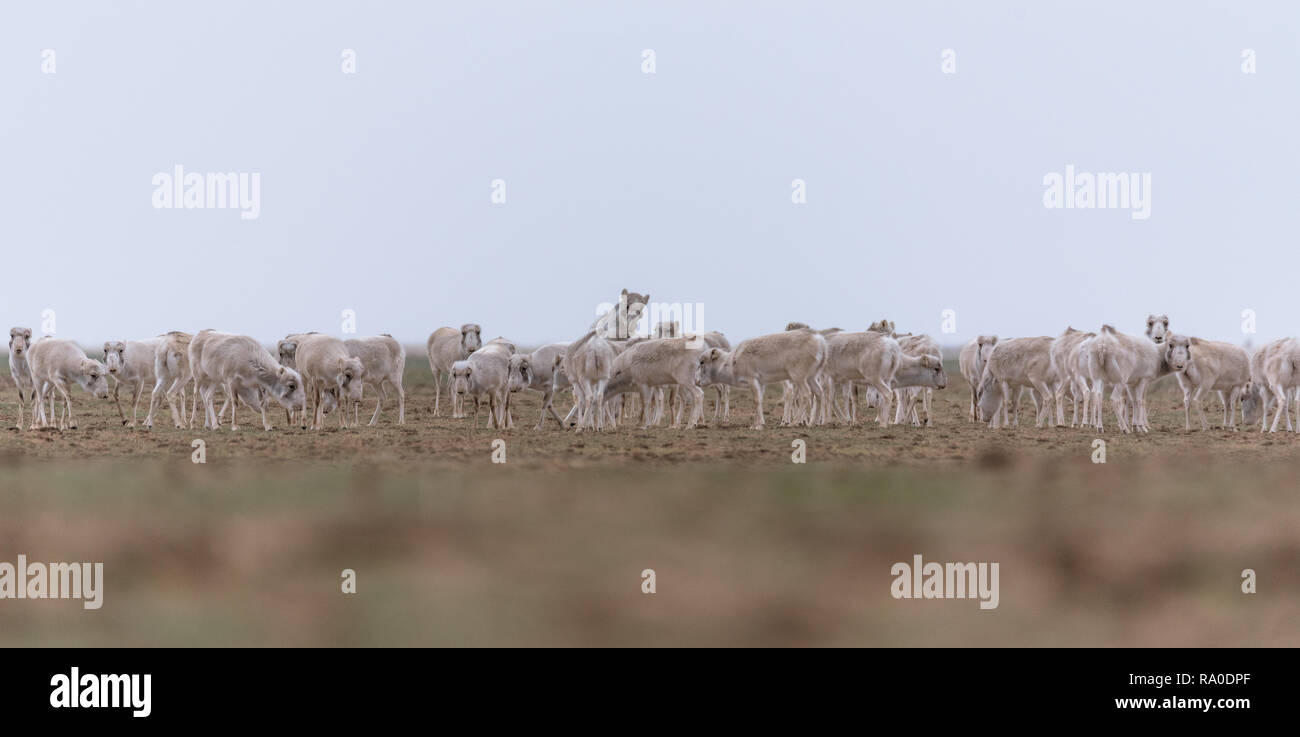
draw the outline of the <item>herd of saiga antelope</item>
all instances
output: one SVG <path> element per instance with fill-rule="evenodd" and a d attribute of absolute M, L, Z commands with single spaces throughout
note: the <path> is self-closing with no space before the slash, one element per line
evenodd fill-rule
<path fill-rule="evenodd" d="M 434 415 L 439 413 L 444 376 L 450 390 L 453 417 L 465 417 L 464 400 L 472 400 L 476 417 L 481 399 L 487 398 L 489 427 L 511 428 L 510 395 L 527 388 L 542 393 L 541 429 L 549 413 L 559 425 L 581 430 L 614 427 L 632 410 L 627 396 L 638 397 L 643 429 L 663 421 L 666 405 L 674 412 L 673 428 L 681 426 L 687 397 L 691 401 L 687 428 L 703 423 L 705 387 L 716 390 L 714 420 L 728 420 L 730 387 L 748 387 L 755 396 L 755 429 L 764 427 L 763 394 L 766 384 L 784 384 L 782 424 L 826 424 L 833 413 L 851 424 L 857 421 L 858 389 L 864 388 L 882 426 L 895 423 L 931 424 L 931 391 L 947 386 L 939 345 L 927 335 L 896 334 L 892 321 L 880 320 L 865 331 L 817 330 L 792 322 L 785 331 L 744 340 L 733 350 L 721 332 L 682 335 L 678 323 L 660 322 L 652 337 L 630 336 L 650 298 L 624 289 L 616 306 L 597 319 L 582 338 L 521 353 L 504 337 L 482 343 L 478 324 L 435 330 L 426 346 L 435 381 Z M 27 400 L 31 399 L 31 428 L 53 426 L 57 397 L 64 399 L 58 427 L 75 427 L 69 392 L 72 383 L 101 399 L 109 398 L 109 375 L 115 378 L 113 393 L 123 424 L 134 426 L 144 387 L 153 385 L 144 427 L 151 427 L 160 399 L 166 399 L 176 427 L 192 427 L 202 400 L 205 428 L 220 428 L 228 407 L 234 431 L 240 404 L 260 413 L 264 429 L 273 429 L 266 414 L 272 398 L 286 409 L 288 423 L 319 429 L 328 413 L 352 403 L 355 425 L 365 384 L 380 394 L 370 424 L 375 425 L 390 388 L 397 394 L 399 425 L 405 421 L 404 348 L 390 335 L 344 340 L 317 333 L 291 334 L 277 344 L 278 358 L 251 337 L 204 330 L 194 334 L 172 332 L 147 340 L 106 342 L 103 362 L 90 359 L 75 341 L 46 337 L 32 343 L 30 328 L 10 330 L 10 370 L 19 392 L 20 429 Z M 1236 345 L 1174 335 L 1165 316 L 1151 315 L 1143 339 L 1104 326 L 1096 334 L 1068 329 L 1058 337 L 999 338 L 982 335 L 961 349 L 960 370 L 970 385 L 970 418 L 999 428 L 1018 422 L 1019 392 L 1029 391 L 1040 427 L 1049 422 L 1054 403 L 1057 425 L 1064 425 L 1064 400 L 1068 392 L 1072 405 L 1071 424 L 1103 428 L 1103 396 L 1109 385 L 1117 424 L 1122 431 L 1148 431 L 1146 392 L 1152 381 L 1172 372 L 1183 390 L 1186 428 L 1195 405 L 1203 430 L 1208 427 L 1201 401 L 1206 391 L 1217 392 L 1224 405 L 1224 427 L 1235 429 L 1238 406 L 1246 423 L 1261 421 L 1266 430 L 1269 402 L 1278 404 L 1270 429 L 1275 430 L 1284 411 L 1291 430 L 1290 399 L 1300 400 L 1300 340 L 1283 338 L 1250 354 Z M 571 389 L 574 406 L 563 420 L 552 406 L 558 391 Z M 127 420 L 117 392 L 124 383 L 133 391 L 131 420 Z M 225 393 L 220 411 L 213 404 L 218 387 Z M 192 383 L 191 404 L 187 418 L 184 396 Z M 340 428 L 346 426 L 346 411 L 338 411 Z"/>

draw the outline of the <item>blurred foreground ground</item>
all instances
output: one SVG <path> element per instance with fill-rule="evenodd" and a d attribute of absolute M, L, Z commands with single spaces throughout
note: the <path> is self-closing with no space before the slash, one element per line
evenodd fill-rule
<path fill-rule="evenodd" d="M 1296 645 L 1300 584 L 1300 505 L 1296 501 L 1294 464 L 1259 468 L 1247 479 L 1190 462 L 1126 467 L 1075 461 L 1032 460 L 966 471 L 858 470 L 810 465 L 762 471 L 712 467 L 625 472 L 609 469 L 538 473 L 487 464 L 467 471 L 388 469 L 381 464 L 192 466 L 178 463 L 70 462 L 56 466 L 7 458 L 0 479 L 0 552 L 4 560 L 103 561 L 105 570 L 104 608 L 85 612 L 77 601 L 0 601 L 0 645 L 1206 645 Z M 974 600 L 893 600 L 889 566 L 917 553 L 929 561 L 999 561 L 1000 607 L 982 612 Z M 1259 594 L 1240 593 L 1243 568 L 1258 571 Z M 340 593 L 341 570 L 357 571 L 358 594 Z M 656 570 L 657 594 L 641 593 L 641 570 Z"/>

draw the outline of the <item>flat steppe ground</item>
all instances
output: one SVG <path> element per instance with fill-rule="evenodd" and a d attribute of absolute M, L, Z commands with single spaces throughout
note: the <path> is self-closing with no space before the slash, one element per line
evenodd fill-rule
<path fill-rule="evenodd" d="M 465 420 L 432 415 L 434 382 L 420 350 L 409 350 L 407 423 L 399 427 L 391 398 L 377 426 L 365 427 L 374 400 L 362 404 L 362 427 L 311 432 L 286 427 L 283 410 L 274 410 L 269 433 L 245 410 L 239 432 L 174 429 L 164 408 L 154 431 L 122 427 L 114 405 L 73 390 L 79 430 L 0 430 L 0 560 L 103 561 L 106 581 L 103 608 L 87 612 L 75 601 L 0 600 L 0 645 L 980 645 L 1298 645 L 1300 596 L 1300 440 L 1294 434 L 1220 430 L 1217 400 L 1206 405 L 1215 430 L 1184 432 L 1181 396 L 1168 378 L 1152 394 L 1152 433 L 1135 437 L 1093 430 L 1034 427 L 1027 398 L 1018 428 L 996 431 L 967 421 L 967 386 L 951 366 L 949 388 L 935 394 L 935 426 L 780 428 L 779 390 L 768 391 L 768 429 L 749 430 L 753 407 L 748 391 L 733 391 L 731 424 L 691 430 L 621 428 L 607 433 L 536 430 L 538 394 L 516 397 L 514 430 L 489 430 Z M 933 562 L 998 562 L 1000 571 L 999 607 L 982 611 L 975 600 L 898 600 L 890 596 L 891 566 L 917 554 Z M 16 392 L 7 384 L 0 394 L 0 420 L 11 429 L 17 415 Z M 342 570 L 356 571 L 357 594 L 340 592 Z M 1242 593 L 1242 570 L 1256 571 L 1257 594 Z M 655 570 L 656 593 L 641 592 L 644 569 Z M 805 441 L 807 463 L 792 463 L 793 441 Z M 192 463 L 194 439 L 205 441 L 206 464 Z M 1106 463 L 1093 463 L 1096 438 L 1105 439 Z M 495 439 L 505 441 L 505 463 L 492 463 Z"/>

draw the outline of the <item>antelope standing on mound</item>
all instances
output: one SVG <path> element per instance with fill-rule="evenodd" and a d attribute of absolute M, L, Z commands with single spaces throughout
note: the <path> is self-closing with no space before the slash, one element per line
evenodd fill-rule
<path fill-rule="evenodd" d="M 607 340 L 625 340 L 636 335 L 636 327 L 649 303 L 649 295 L 629 291 L 625 288 L 621 292 L 617 302 L 591 324 L 590 328 Z"/>

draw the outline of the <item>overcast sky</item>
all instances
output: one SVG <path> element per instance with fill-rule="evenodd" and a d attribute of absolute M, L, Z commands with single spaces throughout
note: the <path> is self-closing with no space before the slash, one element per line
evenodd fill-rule
<path fill-rule="evenodd" d="M 1259 340 L 1300 332 L 1294 285 L 1300 268 L 1300 3 L 1288 2 L 611 2 L 22 2 L 6 3 L 0 28 L 0 204 L 6 277 L 0 287 L 0 320 L 40 329 L 42 309 L 55 310 L 57 334 L 87 343 L 211 327 L 270 340 L 306 329 L 341 334 L 343 309 L 355 310 L 358 334 L 386 333 L 420 344 L 435 327 L 471 321 L 523 343 L 576 338 L 622 287 L 649 293 L 654 302 L 704 304 L 703 326 L 739 338 L 779 330 L 790 320 L 859 330 L 878 317 L 955 344 L 979 333 L 1034 335 L 1109 323 L 1140 333 L 1147 312 L 1168 312 L 1175 331 L 1241 342 L 1243 310 L 1255 310 Z M 258 217 L 242 219 L 239 209 L 157 209 L 154 176 L 180 165 L 187 172 L 256 172 L 260 183 Z M 1045 176 L 1077 172 L 1150 174 L 1149 218 L 1136 220 L 1131 209 L 1048 209 Z M 955 311 L 955 333 L 941 334 L 947 309 Z M 806 203 L 795 203 L 794 179 L 806 182 Z M 355 73 L 345 73 L 344 49 L 355 50 Z M 504 180 L 505 203 L 491 201 L 497 179 Z"/>

